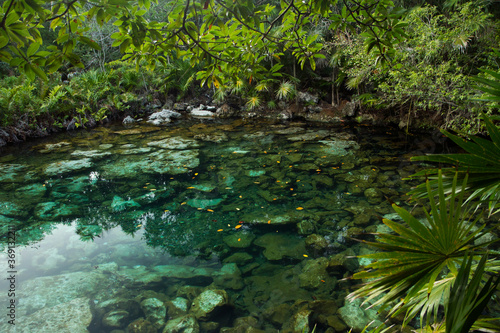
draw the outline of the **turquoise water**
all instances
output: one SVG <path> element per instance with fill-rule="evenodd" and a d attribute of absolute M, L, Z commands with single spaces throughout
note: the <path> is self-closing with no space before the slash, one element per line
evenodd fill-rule
<path fill-rule="evenodd" d="M 241 332 L 252 326 L 252 330 L 301 332 L 305 330 L 347 332 L 353 324 L 345 311 L 352 311 L 343 299 L 355 283 L 341 279 L 351 275 L 364 263 L 348 256 L 369 252 L 349 237 L 381 229 L 377 217 L 393 213 L 386 197 L 405 206 L 405 194 L 412 184 L 400 179 L 413 173 L 417 167 L 408 162 L 409 156 L 442 149 L 440 136 L 408 136 L 388 128 L 374 128 L 358 125 L 330 127 L 303 123 L 278 123 L 253 121 L 200 121 L 190 120 L 164 127 L 142 124 L 127 128 L 117 125 L 82 131 L 3 149 L 0 155 L 0 232 L 2 236 L 0 301 L 4 310 L 13 301 L 16 315 L 9 317 L 10 308 L 0 318 L 0 330 L 10 332 L 151 332 Z M 377 319 L 374 310 L 362 311 L 355 316 L 359 322 Z M 8 268 L 9 239 L 16 242 L 10 253 L 13 266 Z M 7 292 L 13 286 L 15 296 Z M 15 328 L 7 322 L 15 319 Z"/>

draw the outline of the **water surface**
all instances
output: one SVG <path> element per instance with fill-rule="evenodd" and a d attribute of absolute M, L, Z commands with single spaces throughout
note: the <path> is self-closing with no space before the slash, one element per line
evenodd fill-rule
<path fill-rule="evenodd" d="M 129 128 L 116 125 L 61 135 L 39 141 L 3 149 L 0 154 L 0 232 L 3 236 L 0 263 L 4 266 L 0 289 L 7 292 L 13 281 L 15 296 L 3 291 L 0 297 L 1 305 L 14 300 L 17 332 L 106 332 L 126 329 L 130 332 L 178 332 L 175 326 L 202 332 L 239 332 L 248 327 L 270 332 L 310 330 L 315 324 L 319 333 L 331 328 L 338 332 L 347 332 L 352 319 L 347 318 L 344 297 L 352 289 L 351 281 L 339 281 L 355 272 L 364 262 L 346 257 L 368 252 L 349 237 L 381 229 L 378 217 L 393 213 L 387 198 L 404 206 L 411 184 L 400 179 L 413 173 L 416 167 L 408 162 L 409 156 L 443 149 L 441 136 L 409 136 L 389 128 L 374 128 L 360 125 L 332 126 L 314 124 L 241 121 L 190 120 L 159 128 L 143 123 Z M 14 266 L 8 267 L 8 231 L 15 235 Z M 6 309 L 0 318 L 1 330 L 15 332 Z M 356 315 L 359 322 L 376 319 L 375 312 L 363 311 Z"/>

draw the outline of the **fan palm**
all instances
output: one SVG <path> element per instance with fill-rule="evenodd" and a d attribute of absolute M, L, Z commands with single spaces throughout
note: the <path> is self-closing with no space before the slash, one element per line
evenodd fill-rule
<path fill-rule="evenodd" d="M 384 308 L 396 300 L 388 314 L 392 315 L 406 311 L 407 321 L 420 313 L 422 320 L 432 313 L 436 319 L 439 305 L 445 295 L 449 295 L 449 291 L 466 252 L 477 255 L 482 253 L 482 248 L 490 243 L 476 241 L 483 235 L 484 225 L 476 228 L 478 217 L 472 222 L 467 218 L 469 210 L 463 205 L 464 194 L 457 185 L 459 173 L 453 177 L 447 201 L 445 193 L 445 186 L 442 173 L 438 171 L 437 179 L 438 195 L 437 202 L 429 180 L 426 183 L 430 211 L 425 210 L 426 219 L 420 220 L 411 215 L 408 211 L 394 204 L 393 208 L 405 223 L 399 223 L 383 218 L 383 222 L 395 233 L 376 233 L 377 241 L 362 241 L 367 244 L 375 247 L 383 251 L 361 257 L 376 260 L 365 267 L 367 270 L 354 274 L 355 279 L 370 279 L 362 287 L 348 295 L 349 300 L 366 296 L 365 302 L 375 300 L 372 305 Z M 466 186 L 467 176 L 462 181 L 462 188 Z"/>
<path fill-rule="evenodd" d="M 490 215 L 498 211 L 500 196 L 500 131 L 487 116 L 482 115 L 491 140 L 492 141 L 471 135 L 471 140 L 467 141 L 462 138 L 445 131 L 442 132 L 468 153 L 466 154 L 442 154 L 419 156 L 413 157 L 411 161 L 428 161 L 455 165 L 456 166 L 442 169 L 426 169 L 411 176 L 411 178 L 422 177 L 424 176 L 431 180 L 430 183 L 435 190 L 437 183 L 436 176 L 438 172 L 442 172 L 445 177 L 443 181 L 445 191 L 449 191 L 452 184 L 451 179 L 453 174 L 457 173 L 460 179 L 468 178 L 467 187 L 463 187 L 459 190 L 464 190 L 470 193 L 467 202 L 476 199 L 488 206 Z M 413 197 L 418 198 L 426 195 L 425 188 L 426 185 L 422 184 L 413 189 L 410 193 Z"/>

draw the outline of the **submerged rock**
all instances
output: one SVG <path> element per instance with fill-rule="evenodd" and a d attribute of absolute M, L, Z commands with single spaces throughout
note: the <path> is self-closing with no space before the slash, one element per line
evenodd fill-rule
<path fill-rule="evenodd" d="M 148 143 L 147 145 L 151 147 L 158 147 L 163 149 L 176 150 L 181 150 L 200 147 L 199 146 L 199 145 L 195 140 L 186 138 L 178 137 L 172 137 L 157 141 L 153 141 Z"/>
<path fill-rule="evenodd" d="M 163 302 L 156 298 L 150 298 L 143 300 L 140 304 L 142 310 L 145 315 L 147 320 L 152 323 L 155 327 L 159 329 L 165 324 L 166 312 L 166 308 Z"/>
<path fill-rule="evenodd" d="M 347 326 L 351 328 L 356 332 L 360 332 L 364 329 L 365 325 L 370 323 L 369 327 L 373 328 L 378 326 L 378 325 L 382 324 L 378 317 L 377 311 L 373 309 L 363 309 L 360 299 L 357 299 L 352 302 L 346 304 L 338 310 L 338 313 Z"/>
<path fill-rule="evenodd" d="M 323 257 L 320 258 L 306 261 L 301 274 L 299 274 L 300 287 L 311 290 L 317 289 L 328 278 L 328 274 L 326 270 L 328 266 L 328 260 Z"/>
<path fill-rule="evenodd" d="M 98 150 L 89 150 L 85 151 L 79 150 L 77 150 L 70 154 L 72 155 L 70 156 L 81 157 L 96 159 L 100 159 L 109 156 L 113 155 L 112 154 L 111 152 L 105 152 Z"/>
<path fill-rule="evenodd" d="M 42 197 L 46 194 L 47 190 L 45 186 L 44 185 L 46 184 L 34 183 L 36 184 L 32 184 L 24 186 L 20 188 L 16 189 L 15 194 L 16 197 L 30 202 L 36 202 L 41 201 Z"/>
<path fill-rule="evenodd" d="M 174 319 L 168 321 L 162 333 L 199 333 L 200 329 L 199 325 L 196 319 L 193 315 L 187 315 Z"/>
<path fill-rule="evenodd" d="M 18 164 L 10 164 L 0 163 L 0 168 L 2 171 L 0 174 L 0 182 L 6 182 L 21 181 L 23 180 L 22 176 L 24 176 L 23 172 L 25 171 L 26 167 L 26 166 Z"/>
<path fill-rule="evenodd" d="M 122 198 L 118 196 L 114 196 L 113 200 L 111 204 L 111 208 L 113 212 L 119 212 L 124 211 L 130 208 L 139 208 L 142 206 L 133 200 L 128 200 L 126 201 Z"/>
<path fill-rule="evenodd" d="M 252 242 L 255 238 L 255 236 L 253 233 L 246 231 L 242 232 L 240 232 L 229 235 L 223 238 L 223 241 L 229 246 L 233 248 L 246 248 L 250 246 Z"/>
<path fill-rule="evenodd" d="M 187 205 L 192 206 L 190 207 L 197 208 L 206 209 L 211 207 L 215 207 L 220 204 L 223 200 L 224 199 L 218 198 L 214 199 L 191 199 L 187 201 Z"/>
<path fill-rule="evenodd" d="M 65 160 L 58 162 L 53 163 L 49 165 L 45 168 L 45 174 L 49 176 L 54 176 L 59 174 L 63 174 L 72 172 L 84 170 L 92 167 L 93 163 L 90 158 L 86 158 L 78 160 Z"/>
<path fill-rule="evenodd" d="M 140 318 L 135 320 L 127 326 L 126 331 L 128 333 L 157 333 L 157 329 L 150 322 L 143 318 Z"/>
<path fill-rule="evenodd" d="M 203 292 L 198 296 L 194 299 L 191 307 L 191 311 L 193 315 L 197 318 L 202 320 L 206 320 L 217 312 L 217 310 L 229 304 L 229 299 L 227 294 L 225 290 L 211 290 L 211 289 Z"/>
<path fill-rule="evenodd" d="M 263 252 L 264 256 L 269 260 L 280 260 L 286 257 L 291 258 L 298 259 L 303 258 L 303 256 L 306 252 L 304 240 L 290 235 L 275 233 L 268 233 L 254 240 L 254 244 L 266 248 Z"/>
<path fill-rule="evenodd" d="M 92 320 L 92 316 L 90 306 L 90 300 L 87 298 L 77 298 L 68 302 L 56 305 L 52 307 L 45 307 L 31 314 L 22 316 L 15 322 L 15 326 L 8 324 L 0 325 L 0 331 L 5 332 L 12 332 L 10 327 L 14 327 L 16 332 L 44 333 L 49 332 L 60 332 L 83 333 L 88 333 L 87 327 L 89 326 Z"/>
<path fill-rule="evenodd" d="M 109 328 L 120 328 L 125 327 L 126 323 L 127 322 L 129 317 L 129 313 L 127 311 L 123 310 L 114 310 L 109 312 L 104 315 L 102 321 L 102 325 Z"/>

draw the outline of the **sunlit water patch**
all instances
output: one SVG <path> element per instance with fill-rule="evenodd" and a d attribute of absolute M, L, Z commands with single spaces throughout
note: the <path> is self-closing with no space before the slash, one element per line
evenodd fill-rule
<path fill-rule="evenodd" d="M 360 262 L 352 256 L 369 251 L 352 240 L 353 235 L 377 230 L 379 216 L 393 213 L 386 198 L 403 205 L 410 184 L 401 180 L 416 170 L 408 161 L 408 155 L 432 152 L 442 144 L 429 137 L 412 137 L 362 126 L 342 127 L 319 127 L 302 123 L 280 124 L 237 121 L 184 122 L 167 127 L 153 127 L 149 125 L 103 127 L 4 150 L 0 158 L 0 231 L 3 236 L 1 263 L 4 267 L 0 288 L 3 292 L 0 299 L 4 313 L 0 318 L 1 332 L 180 332 L 241 332 L 250 327 L 254 330 L 300 332 L 304 330 L 347 332 L 350 326 L 364 325 L 377 318 L 374 310 L 361 311 L 358 304 L 345 304 L 344 299 L 352 283 L 340 280 L 358 270 Z M 9 242 L 15 233 L 16 240 L 10 252 L 12 266 L 8 268 Z M 15 305 L 14 318 L 8 315 L 11 302 Z M 15 327 L 7 322 L 14 319 Z"/>

